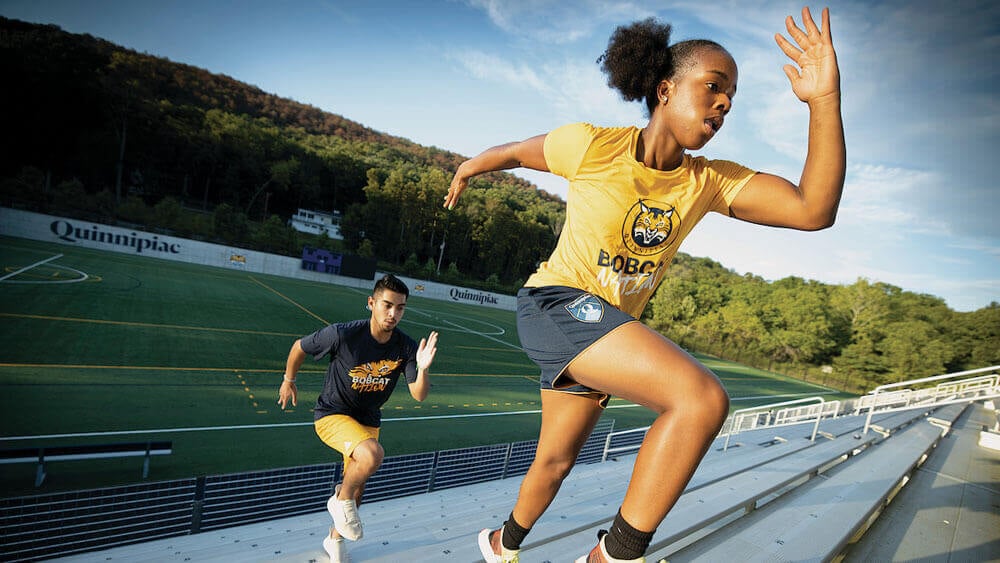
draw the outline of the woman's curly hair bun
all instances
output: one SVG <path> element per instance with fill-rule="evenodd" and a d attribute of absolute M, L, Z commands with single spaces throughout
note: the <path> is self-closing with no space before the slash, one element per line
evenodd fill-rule
<path fill-rule="evenodd" d="M 651 94 L 654 101 L 656 88 L 662 78 L 672 74 L 672 57 L 669 45 L 671 25 L 657 22 L 653 17 L 626 25 L 617 27 L 610 37 L 606 51 L 597 60 L 608 79 L 607 84 L 620 92 L 623 98 L 628 101 L 637 101 L 649 98 Z"/>

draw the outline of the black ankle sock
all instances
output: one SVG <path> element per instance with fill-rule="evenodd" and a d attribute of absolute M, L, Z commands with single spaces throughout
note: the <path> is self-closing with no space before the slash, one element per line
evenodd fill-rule
<path fill-rule="evenodd" d="M 634 528 L 624 520 L 619 509 L 612 526 L 605 540 L 605 548 L 610 556 L 617 559 L 635 559 L 643 556 L 650 543 L 655 531 L 643 532 Z"/>
<path fill-rule="evenodd" d="M 501 541 L 503 546 L 507 549 L 512 550 L 520 549 L 520 546 L 526 536 L 529 532 L 531 528 L 525 528 L 519 525 L 515 520 L 512 512 L 507 521 L 504 523 Z"/>

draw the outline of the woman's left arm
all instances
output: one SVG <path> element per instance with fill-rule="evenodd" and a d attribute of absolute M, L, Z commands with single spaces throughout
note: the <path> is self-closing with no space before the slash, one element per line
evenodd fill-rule
<path fill-rule="evenodd" d="M 730 205 L 730 215 L 743 220 L 767 225 L 805 230 L 821 230 L 834 224 L 843 188 L 846 168 L 846 150 L 842 120 L 839 70 L 830 32 L 829 11 L 825 8 L 822 13 L 822 30 L 816 27 L 808 8 L 802 10 L 804 31 L 799 29 L 790 15 L 786 20 L 786 27 L 798 48 L 778 33 L 775 38 L 782 51 L 799 66 L 785 64 L 784 70 L 797 97 L 809 106 L 809 129 L 807 155 L 798 187 L 782 177 L 764 173 L 755 174 Z"/>

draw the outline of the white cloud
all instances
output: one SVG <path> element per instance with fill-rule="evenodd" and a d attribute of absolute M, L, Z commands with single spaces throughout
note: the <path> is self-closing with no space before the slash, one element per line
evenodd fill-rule
<path fill-rule="evenodd" d="M 862 223 L 895 231 L 918 232 L 938 231 L 946 226 L 940 219 L 924 214 L 921 210 L 910 205 L 912 194 L 932 188 L 941 182 L 934 173 L 871 164 L 849 164 L 840 216 L 851 224 Z"/>
<path fill-rule="evenodd" d="M 463 51 L 454 53 L 450 55 L 459 62 L 476 78 L 502 83 L 515 87 L 526 88 L 544 93 L 550 90 L 549 83 L 541 78 L 533 69 L 524 65 L 515 65 L 497 56 L 479 51 Z"/>
<path fill-rule="evenodd" d="M 555 110 L 554 123 L 583 120 L 599 123 L 641 123 L 643 110 L 636 104 L 626 104 L 606 84 L 605 79 L 596 64 L 586 64 L 573 60 L 547 61 L 537 68 L 525 62 L 512 62 L 497 56 L 477 51 L 452 52 L 451 56 L 476 78 L 513 87 L 531 91 L 539 97 L 537 103 L 550 106 Z"/>
<path fill-rule="evenodd" d="M 562 44 L 571 43 L 589 36 L 606 21 L 625 21 L 647 17 L 651 14 L 649 10 L 630 2 L 611 2 L 595 0 L 580 0 L 572 3 L 561 0 L 468 0 L 469 5 L 483 10 L 497 27 L 514 36 L 545 44 Z"/>
<path fill-rule="evenodd" d="M 596 64 L 568 61 L 546 64 L 545 73 L 560 88 L 549 92 L 549 101 L 555 107 L 569 120 L 585 120 L 600 124 L 633 124 L 644 125 L 643 107 L 638 104 L 624 102 L 616 92 L 607 86 L 605 77 Z"/>
<path fill-rule="evenodd" d="M 994 258 L 1000 260 L 1000 245 L 987 245 L 973 241 L 969 242 L 962 242 L 948 245 L 956 250 L 971 252 L 976 253 L 981 253 L 989 255 Z"/>

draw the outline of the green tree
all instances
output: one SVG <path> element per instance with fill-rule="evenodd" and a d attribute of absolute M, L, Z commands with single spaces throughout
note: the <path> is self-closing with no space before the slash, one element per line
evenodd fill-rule
<path fill-rule="evenodd" d="M 924 320 L 904 320 L 889 324 L 886 334 L 881 346 L 886 364 L 889 369 L 888 380 L 892 382 L 904 381 L 946 373 L 945 366 L 950 360 L 953 353 L 950 345 L 932 324 Z"/>
<path fill-rule="evenodd" d="M 420 273 L 425 278 L 423 279 L 432 280 L 436 278 L 437 269 L 436 264 L 433 258 L 428 258 L 423 267 Z"/>
<path fill-rule="evenodd" d="M 888 382 L 888 368 L 881 352 L 868 335 L 863 333 L 855 336 L 849 344 L 843 348 L 833 362 L 835 373 L 839 374 L 839 381 L 842 388 L 858 391 Z"/>
<path fill-rule="evenodd" d="M 836 327 L 828 304 L 829 294 L 828 287 L 814 281 L 807 281 L 791 276 L 773 283 L 770 298 L 770 308 L 773 312 L 770 322 L 769 331 L 773 343 L 772 356 L 775 360 L 816 365 L 829 363 L 839 348 L 835 333 Z"/>
<path fill-rule="evenodd" d="M 421 268 L 419 259 L 415 253 L 411 253 L 404 263 L 403 268 L 404 272 L 409 275 L 419 275 Z"/>
<path fill-rule="evenodd" d="M 881 345 L 891 321 L 891 300 L 900 293 L 899 288 L 883 283 L 872 283 L 867 280 L 860 279 L 851 285 L 838 287 L 831 297 L 832 304 L 847 320 L 850 327 L 850 338 L 834 361 L 834 365 L 845 378 L 854 377 L 860 380 L 875 383 L 884 383 L 889 368 L 884 359 Z"/>
<path fill-rule="evenodd" d="M 247 205 L 246 212 L 249 217 L 255 202 L 260 194 L 266 189 L 273 189 L 280 193 L 285 192 L 292 183 L 300 168 L 300 162 L 294 156 L 284 160 L 273 162 L 269 167 L 269 172 L 268 177 L 257 189 L 251 197 Z M 262 214 L 267 214 L 267 207 L 265 206 Z"/>
<path fill-rule="evenodd" d="M 961 370 L 974 369 L 1000 365 L 1000 304 L 993 302 L 988 306 L 969 313 L 957 313 L 953 321 L 956 351 L 965 353 L 955 355 L 959 362 L 952 367 Z"/>
<path fill-rule="evenodd" d="M 881 347 L 887 365 L 891 373 L 888 379 L 900 381 L 945 373 L 955 355 L 951 325 L 952 313 L 942 299 L 933 296 L 908 292 L 897 292 L 890 303 L 890 319 Z"/>
<path fill-rule="evenodd" d="M 224 240 L 236 243 L 243 242 L 247 239 L 249 232 L 249 226 L 246 215 L 242 212 L 227 204 L 221 204 L 214 210 L 213 223 L 214 231 L 217 236 Z"/>
<path fill-rule="evenodd" d="M 443 281 L 449 283 L 455 284 L 461 282 L 462 276 L 455 262 L 450 262 L 445 270 L 442 274 Z"/>
<path fill-rule="evenodd" d="M 49 194 L 46 193 L 47 181 L 45 172 L 33 166 L 23 166 L 16 176 L 0 179 L 0 195 L 5 203 L 18 202 L 30 208 L 38 209 L 45 205 Z"/>
<path fill-rule="evenodd" d="M 686 345 L 694 330 L 692 324 L 700 312 L 695 298 L 697 282 L 679 277 L 671 277 L 664 280 L 656 291 L 650 302 L 651 316 L 649 324 L 679 344 Z"/>
<path fill-rule="evenodd" d="M 70 212 L 75 209 L 91 210 L 94 206 L 87 194 L 82 183 L 79 179 L 73 178 L 73 179 L 61 182 L 54 189 L 52 195 L 54 209 L 60 212 Z"/>
<path fill-rule="evenodd" d="M 169 196 L 162 199 L 153 207 L 152 212 L 149 218 L 150 223 L 161 228 L 173 230 L 177 228 L 180 222 L 183 211 L 179 201 Z"/>
<path fill-rule="evenodd" d="M 357 247 L 357 251 L 358 255 L 367 258 L 375 258 L 374 246 L 370 240 L 365 239 L 360 242 Z"/>
<path fill-rule="evenodd" d="M 147 224 L 151 213 L 150 209 L 142 199 L 134 195 L 128 195 L 117 209 L 117 215 L 121 218 L 129 222 L 139 224 Z"/>
<path fill-rule="evenodd" d="M 114 196 L 109 189 L 105 188 L 93 196 L 94 211 L 97 215 L 97 220 L 103 222 L 110 222 L 114 220 L 115 214 L 115 205 Z"/>
<path fill-rule="evenodd" d="M 297 249 L 296 231 L 288 226 L 277 215 L 272 215 L 259 226 L 254 235 L 253 239 L 257 249 L 267 252 L 278 253 L 287 253 Z"/>
<path fill-rule="evenodd" d="M 741 362 L 748 353 L 753 353 L 761 350 L 761 343 L 766 340 L 767 330 L 761 319 L 760 308 L 755 304 L 742 299 L 733 299 L 719 310 L 721 340 L 725 343 L 724 356 Z"/>

